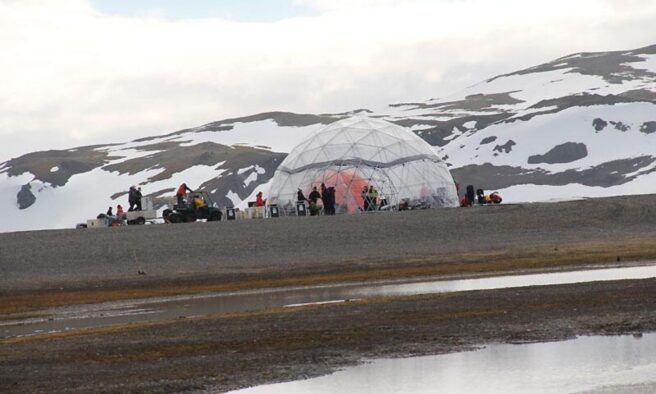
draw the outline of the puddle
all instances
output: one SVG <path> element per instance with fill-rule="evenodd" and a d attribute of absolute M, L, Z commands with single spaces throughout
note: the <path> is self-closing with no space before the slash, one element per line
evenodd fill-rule
<path fill-rule="evenodd" d="M 404 393 L 408 394 L 429 393 L 641 393 L 656 393 L 656 334 L 648 334 L 638 338 L 631 336 L 607 336 L 580 337 L 570 341 L 516 345 L 491 345 L 481 350 L 435 356 L 400 359 L 384 359 L 372 361 L 325 376 L 302 381 L 260 386 L 232 392 L 242 394 L 259 394 L 332 393 L 359 394 Z"/>
<path fill-rule="evenodd" d="M 316 304 L 329 304 L 374 297 L 395 296 L 492 289 L 612 280 L 656 278 L 656 265 L 540 274 L 505 276 L 470 279 L 430 281 L 420 282 L 330 285 L 261 290 L 162 297 L 55 308 L 37 312 L 38 317 L 26 317 L 19 315 L 7 316 L 11 320 L 0 321 L 0 337 L 8 337 L 32 335 L 38 332 L 49 332 L 139 322 L 176 319 L 215 314 L 281 307 L 292 307 Z"/>

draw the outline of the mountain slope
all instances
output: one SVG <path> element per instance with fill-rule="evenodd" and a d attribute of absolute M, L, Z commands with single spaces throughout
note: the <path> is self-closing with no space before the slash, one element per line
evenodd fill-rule
<path fill-rule="evenodd" d="M 474 184 L 485 189 L 500 189 L 507 201 L 528 201 L 656 192 L 656 45 L 632 51 L 575 54 L 542 65 L 495 77 L 448 97 L 424 102 L 394 104 L 377 112 L 366 111 L 371 117 L 380 117 L 409 128 L 432 145 L 450 166 L 455 179 L 462 184 Z M 141 185 L 145 194 L 159 198 L 172 195 L 174 188 L 183 182 L 210 192 L 218 205 L 243 205 L 259 190 L 265 190 L 276 168 L 293 146 L 322 126 L 353 113 L 316 115 L 273 112 L 215 122 L 198 127 L 124 143 L 31 153 L 0 164 L 0 202 L 5 211 L 0 231 L 71 226 L 128 199 L 124 195 L 130 185 Z"/>
<path fill-rule="evenodd" d="M 502 189 L 507 198 L 518 201 L 654 192 L 656 148 L 656 45 L 632 51 L 576 54 L 528 69 L 496 77 L 443 100 L 393 105 L 397 111 L 391 115 L 433 144 L 452 167 L 456 179 L 488 189 Z"/>

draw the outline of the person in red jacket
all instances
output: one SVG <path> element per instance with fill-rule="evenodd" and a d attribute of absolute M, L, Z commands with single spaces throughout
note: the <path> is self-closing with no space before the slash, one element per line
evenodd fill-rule
<path fill-rule="evenodd" d="M 176 194 L 177 200 L 178 205 L 182 205 L 186 196 L 188 191 L 193 193 L 193 190 L 189 188 L 186 184 L 187 183 L 182 183 L 177 190 Z"/>
<path fill-rule="evenodd" d="M 264 203 L 263 196 L 262 192 L 258 192 L 256 195 L 256 200 L 255 204 L 257 207 L 261 207 L 265 205 Z"/>

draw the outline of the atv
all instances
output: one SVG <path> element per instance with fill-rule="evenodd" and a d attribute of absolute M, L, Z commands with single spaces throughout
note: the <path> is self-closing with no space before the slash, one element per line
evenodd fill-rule
<path fill-rule="evenodd" d="M 220 221 L 223 214 L 219 208 L 214 206 L 209 193 L 202 191 L 190 193 L 188 201 L 182 204 L 175 204 L 172 209 L 164 209 L 162 216 L 166 223 L 183 223 L 194 222 L 199 219 L 205 219 L 208 221 Z M 201 196 L 207 205 L 197 208 L 193 202 L 193 196 Z"/>

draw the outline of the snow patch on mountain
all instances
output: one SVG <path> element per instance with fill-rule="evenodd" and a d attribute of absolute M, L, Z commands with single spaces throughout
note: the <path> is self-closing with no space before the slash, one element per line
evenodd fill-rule
<path fill-rule="evenodd" d="M 37 198 L 35 203 L 26 211 L 11 209 L 5 213 L 6 221 L 3 225 L 3 231 L 15 231 L 54 228 L 70 228 L 76 223 L 83 222 L 105 212 L 110 205 L 115 208 L 117 204 L 127 206 L 127 194 L 114 200 L 107 191 L 126 190 L 131 186 L 140 184 L 144 180 L 157 174 L 158 170 L 150 170 L 133 175 L 125 174 L 120 176 L 97 168 L 89 172 L 73 176 L 64 188 L 51 186 L 38 181 L 34 181 L 26 174 L 16 177 L 8 177 L 4 174 L 0 174 L 0 199 L 4 206 L 16 206 L 16 192 L 24 184 L 31 183 L 33 193 Z M 218 178 L 225 170 L 215 170 L 215 166 L 197 165 L 175 174 L 172 178 L 141 186 L 144 195 L 168 189 L 170 195 L 174 188 L 185 181 L 192 189 L 205 182 L 211 174 Z"/>
<path fill-rule="evenodd" d="M 256 194 L 261 191 L 266 198 L 269 194 L 270 189 L 272 184 L 273 178 L 271 178 L 265 183 L 259 185 L 255 188 L 251 194 L 242 200 L 242 201 L 234 206 L 242 210 L 248 208 L 248 202 L 254 202 L 256 199 Z"/>
<path fill-rule="evenodd" d="M 232 190 L 228 190 L 228 192 L 226 195 L 226 196 L 232 203 L 231 207 L 236 207 L 241 205 L 242 201 L 241 197 L 236 193 L 235 194 Z"/>
<path fill-rule="evenodd" d="M 3 231 L 15 231 L 54 228 L 71 228 L 76 223 L 83 222 L 87 219 L 96 217 L 98 213 L 104 213 L 109 206 L 115 206 L 118 202 L 126 207 L 128 201 L 113 201 L 106 191 L 126 189 L 132 184 L 136 184 L 143 175 L 134 176 L 126 175 L 118 177 L 99 168 L 89 172 L 71 177 L 65 188 L 57 187 L 27 178 L 25 174 L 7 179 L 5 174 L 0 174 L 0 184 L 3 185 L 0 195 L 3 202 L 14 200 L 5 206 L 16 206 L 16 190 L 20 189 L 19 184 L 32 184 L 32 192 L 37 197 L 35 203 L 26 210 L 8 209 L 4 214 Z"/>
<path fill-rule="evenodd" d="M 639 69 L 647 70 L 656 73 L 656 55 L 646 55 L 642 56 L 639 56 L 645 59 L 645 61 L 643 62 L 634 63 L 632 64 L 634 68 Z"/>
<path fill-rule="evenodd" d="M 123 163 L 130 160 L 147 157 L 163 151 L 161 150 L 139 150 L 134 148 L 114 147 L 109 147 L 107 148 L 98 148 L 99 151 L 107 152 L 110 156 L 119 158 L 110 161 L 106 164 L 107 166 L 112 165 Z"/>
<path fill-rule="evenodd" d="M 230 146 L 234 145 L 247 146 L 266 149 L 279 152 L 289 152 L 295 146 L 297 142 L 307 137 L 316 130 L 316 125 L 300 127 L 282 127 L 272 120 L 268 119 L 260 121 L 245 123 L 235 123 L 231 129 L 218 131 L 210 130 L 197 133 L 186 133 L 170 140 L 174 142 L 182 142 L 182 146 L 192 146 L 204 142 L 212 142 Z"/>
<path fill-rule="evenodd" d="M 608 188 L 604 187 L 595 187 L 587 186 L 575 183 L 559 186 L 526 184 L 513 186 L 497 190 L 503 197 L 505 203 L 519 203 L 570 200 L 586 198 L 595 198 L 608 197 L 622 195 L 656 194 L 656 172 L 641 177 L 626 184 Z"/>
<path fill-rule="evenodd" d="M 250 173 L 246 179 L 244 181 L 244 186 L 249 186 L 252 182 L 256 182 L 258 178 L 258 176 L 266 173 L 266 170 L 257 165 L 254 165 L 246 170 L 251 172 Z"/>
<path fill-rule="evenodd" d="M 475 163 L 491 163 L 498 166 L 503 165 L 535 169 L 543 168 L 553 172 L 565 171 L 573 166 L 568 163 L 543 164 L 529 164 L 528 157 L 542 155 L 563 142 L 574 142 L 586 144 L 589 155 L 575 163 L 577 168 L 587 168 L 610 161 L 646 155 L 656 155 L 656 135 L 640 133 L 642 123 L 654 118 L 656 111 L 656 105 L 649 103 L 630 103 L 611 106 L 573 107 L 557 113 L 533 118 L 529 121 L 520 121 L 496 124 L 469 136 L 461 136 L 437 152 L 440 156 L 448 155 L 450 164 L 455 167 L 460 167 Z M 596 133 L 592 123 L 601 113 L 608 120 L 621 120 L 631 128 L 626 132 L 612 129 Z M 487 138 L 493 137 L 516 142 L 509 154 L 498 154 L 491 145 L 480 144 Z"/>

